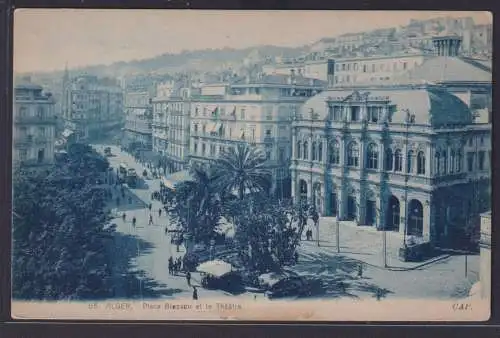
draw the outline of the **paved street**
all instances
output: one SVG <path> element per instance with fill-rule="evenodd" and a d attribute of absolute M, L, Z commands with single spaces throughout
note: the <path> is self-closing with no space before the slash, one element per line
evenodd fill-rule
<path fill-rule="evenodd" d="M 307 274 L 320 275 L 327 280 L 334 278 L 344 278 L 351 287 L 350 293 L 358 296 L 372 292 L 374 288 L 379 287 L 388 291 L 388 296 L 393 297 L 401 296 L 419 298 L 424 297 L 445 299 L 465 295 L 471 285 L 478 280 L 479 266 L 479 255 L 467 256 L 467 277 L 465 277 L 465 255 L 444 255 L 434 260 L 422 263 L 402 262 L 398 259 L 398 252 L 402 239 L 400 234 L 395 232 L 387 232 L 387 262 L 389 269 L 383 269 L 383 233 L 372 228 L 365 227 L 361 228 L 347 222 L 341 222 L 339 231 L 340 235 L 340 254 L 337 254 L 334 220 L 330 218 L 321 218 L 320 223 L 320 247 L 316 246 L 316 230 L 311 223 L 310 227 L 313 231 L 314 241 L 302 241 L 300 251 L 301 262 L 295 269 Z M 351 277 L 357 275 L 359 262 L 363 262 L 363 278 L 359 279 Z"/>
<path fill-rule="evenodd" d="M 396 258 L 401 239 L 398 233 L 387 233 L 388 258 L 387 262 L 390 267 L 404 271 L 393 271 L 382 268 L 382 233 L 371 229 L 364 228 L 360 229 L 346 222 L 341 223 L 340 233 L 341 253 L 336 254 L 335 226 L 332 219 L 324 218 L 320 222 L 320 248 L 315 240 L 310 242 L 303 240 L 301 244 L 299 264 L 293 268 L 297 273 L 319 276 L 331 287 L 325 296 L 366 298 L 373 296 L 377 289 L 384 289 L 386 297 L 396 297 L 401 294 L 407 297 L 418 297 L 447 298 L 465 295 L 469 287 L 478 279 L 479 256 L 468 256 L 468 274 L 465 278 L 465 259 L 464 255 L 447 257 L 423 267 L 419 267 L 420 263 L 403 263 Z M 128 236 L 134 239 L 136 251 L 130 262 L 130 271 L 143 274 L 144 285 L 139 286 L 144 298 L 152 293 L 147 288 L 156 289 L 155 297 L 191 298 L 192 292 L 183 275 L 175 276 L 169 275 L 166 262 L 170 256 L 177 257 L 184 254 L 184 248 L 180 246 L 180 252 L 176 252 L 176 246 L 170 243 L 170 236 L 165 234 L 165 227 L 169 225 L 168 217 L 164 212 L 159 216 L 157 210 L 163 206 L 159 201 L 151 201 L 151 192 L 160 189 L 160 179 L 146 179 L 136 188 L 127 190 L 125 198 L 121 200 L 118 208 L 114 199 L 110 204 L 116 217 L 114 221 L 119 236 Z M 117 146 L 111 146 L 113 155 L 109 160 L 114 169 L 122 162 L 135 169 L 140 176 L 145 168 L 131 156 L 121 152 Z M 199 297 L 234 297 L 222 291 L 207 290 L 198 288 Z M 359 262 L 364 262 L 363 277 L 357 278 Z M 339 292 L 337 285 L 339 281 L 344 282 L 347 288 L 344 293 Z M 153 225 L 148 225 L 150 212 L 147 206 L 152 202 Z M 199 285 L 199 276 L 195 273 L 193 277 L 193 285 Z M 253 293 L 246 293 L 235 297 L 254 297 Z M 94 145 L 98 151 L 103 152 L 105 145 Z M 134 215 L 137 220 L 137 226 L 133 228 L 131 220 Z M 124 211 L 127 217 L 125 222 L 120 218 Z M 312 226 L 314 238 L 316 238 L 316 231 Z M 130 196 L 132 203 L 127 203 Z M 147 283 L 148 279 L 155 283 Z"/>
<path fill-rule="evenodd" d="M 131 271 L 145 274 L 143 279 L 151 279 L 154 283 L 144 283 L 143 289 L 149 284 L 158 290 L 154 296 L 182 298 L 191 298 L 193 289 L 189 287 L 183 274 L 178 276 L 169 275 L 167 263 L 170 256 L 175 258 L 183 255 L 185 251 L 181 244 L 179 253 L 176 249 L 176 246 L 170 243 L 170 235 L 165 235 L 165 227 L 169 225 L 168 218 L 163 209 L 162 216 L 158 215 L 158 209 L 164 206 L 158 201 L 151 201 L 151 192 L 160 190 L 160 179 L 147 179 L 135 189 L 127 189 L 125 199 L 121 198 L 120 206 L 116 207 L 115 199 L 110 203 L 113 213 L 117 216 L 113 221 L 117 226 L 118 236 L 131 236 L 135 238 L 137 250 L 131 262 Z M 130 155 L 120 151 L 119 147 L 111 146 L 113 156 L 108 158 L 111 166 L 116 170 L 120 163 L 125 163 L 129 167 L 135 169 L 142 179 L 143 166 Z M 222 291 L 206 290 L 198 287 L 198 295 L 200 299 L 212 297 L 235 297 Z M 199 274 L 193 273 L 192 284 L 199 286 Z M 101 144 L 92 145 L 102 154 L 107 145 Z M 248 293 L 236 296 L 253 298 L 253 294 Z M 132 227 L 132 219 L 135 215 L 137 222 L 137 227 Z M 153 225 L 148 225 L 150 213 L 153 217 Z M 151 290 L 143 290 L 145 295 L 152 294 Z M 121 215 L 126 212 L 126 222 L 122 220 Z M 148 208 L 148 203 L 152 203 L 152 213 Z M 130 196 L 132 203 L 127 203 Z"/>

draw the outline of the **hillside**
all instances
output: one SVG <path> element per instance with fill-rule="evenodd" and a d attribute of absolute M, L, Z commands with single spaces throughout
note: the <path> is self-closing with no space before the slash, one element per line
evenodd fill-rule
<path fill-rule="evenodd" d="M 232 66 L 235 70 L 241 65 L 243 60 L 247 58 L 257 60 L 268 56 L 271 57 L 277 56 L 294 57 L 298 56 L 306 51 L 306 47 L 291 48 L 287 47 L 269 46 L 259 46 L 257 47 L 238 49 L 227 48 L 221 49 L 210 49 L 190 51 L 185 51 L 175 54 L 165 54 L 151 58 L 126 62 L 118 62 L 108 65 L 98 65 L 72 69 L 70 71 L 76 73 L 87 73 L 97 75 L 101 77 L 107 76 L 114 77 L 119 77 L 137 74 L 170 74 L 178 72 L 191 71 L 212 71 L 223 66 Z M 34 78 L 62 77 L 62 71 L 57 72 L 43 72 L 31 74 Z"/>

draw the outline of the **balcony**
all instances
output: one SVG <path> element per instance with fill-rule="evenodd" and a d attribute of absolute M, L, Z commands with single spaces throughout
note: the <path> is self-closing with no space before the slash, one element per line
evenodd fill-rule
<path fill-rule="evenodd" d="M 20 124 L 54 124 L 57 122 L 57 118 L 54 116 L 41 117 L 37 116 L 15 116 L 15 120 L 14 118 L 15 123 Z"/>
<path fill-rule="evenodd" d="M 275 143 L 275 138 L 270 136 L 265 136 L 264 139 L 264 143 Z"/>
<path fill-rule="evenodd" d="M 41 136 L 26 135 L 22 136 L 18 136 L 14 137 L 14 144 L 17 146 L 25 147 L 27 146 L 43 144 L 50 142 L 50 138 L 47 136 Z"/>

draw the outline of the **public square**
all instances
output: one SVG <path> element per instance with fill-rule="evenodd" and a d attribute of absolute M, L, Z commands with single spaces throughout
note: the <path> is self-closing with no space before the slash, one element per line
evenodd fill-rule
<path fill-rule="evenodd" d="M 306 241 L 304 235 L 299 250 L 299 264 L 290 268 L 299 274 L 319 276 L 328 285 L 326 297 L 348 297 L 373 298 L 377 289 L 384 289 L 384 297 L 423 298 L 434 298 L 445 299 L 467 297 L 469 289 L 478 279 L 479 255 L 467 256 L 467 277 L 465 273 L 465 255 L 442 255 L 427 262 L 413 263 L 401 262 L 397 257 L 397 250 L 400 245 L 401 235 L 391 232 L 387 232 L 387 258 L 388 268 L 383 268 L 382 247 L 382 233 L 369 229 L 359 229 L 345 221 L 341 226 L 340 233 L 341 253 L 337 253 L 334 227 L 332 218 L 321 218 L 320 223 L 320 248 L 315 240 Z M 163 209 L 161 217 L 157 211 L 164 206 L 157 200 L 151 200 L 151 192 L 160 190 L 160 179 L 153 179 L 149 169 L 149 176 L 144 182 L 147 187 L 141 186 L 135 189 L 127 188 L 125 197 L 117 208 L 114 200 L 110 202 L 110 208 L 116 217 L 113 221 L 117 226 L 116 243 L 117 260 L 129 259 L 129 264 L 119 264 L 129 270 L 119 272 L 123 275 L 129 271 L 144 272 L 142 297 L 190 298 L 192 293 L 192 287 L 187 284 L 184 274 L 170 275 L 167 266 L 169 256 L 176 258 L 183 255 L 185 250 L 182 244 L 177 252 L 176 246 L 170 242 L 170 235 L 165 233 L 165 227 L 173 227 Z M 139 163 L 129 154 L 120 150 L 117 146 L 106 144 L 94 144 L 95 149 L 102 153 L 104 148 L 110 146 L 113 154 L 108 160 L 113 168 L 117 168 L 121 162 L 141 174 L 146 167 Z M 199 297 L 244 297 L 253 299 L 264 295 L 250 291 L 235 296 L 223 291 L 198 288 Z M 345 292 L 340 292 L 336 286 L 339 281 L 345 281 L 347 288 Z M 199 274 L 193 273 L 193 285 L 199 285 L 200 280 Z M 358 277 L 358 263 L 363 263 L 363 277 Z M 131 219 L 135 216 L 137 220 L 137 226 L 133 228 Z M 153 225 L 149 225 L 149 215 L 153 215 Z M 122 213 L 126 213 L 126 222 L 122 220 Z M 132 197 L 132 204 L 128 204 L 128 197 Z M 148 207 L 152 203 L 151 213 Z"/>

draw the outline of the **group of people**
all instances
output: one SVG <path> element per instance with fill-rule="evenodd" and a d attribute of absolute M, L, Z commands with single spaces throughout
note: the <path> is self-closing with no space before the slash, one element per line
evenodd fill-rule
<path fill-rule="evenodd" d="M 175 259 L 171 256 L 168 261 L 168 266 L 169 274 L 174 275 L 183 270 L 182 258 L 180 257 L 179 257 Z"/>

